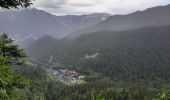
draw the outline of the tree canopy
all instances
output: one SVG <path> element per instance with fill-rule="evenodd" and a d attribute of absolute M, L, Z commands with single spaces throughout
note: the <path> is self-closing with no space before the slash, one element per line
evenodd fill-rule
<path fill-rule="evenodd" d="M 7 100 L 9 99 L 7 98 L 13 98 L 12 96 L 14 95 L 9 95 L 16 89 L 22 89 L 28 86 L 29 82 L 28 80 L 20 75 L 16 74 L 13 73 L 9 66 L 15 63 L 16 64 L 18 64 L 18 61 L 20 58 L 25 57 L 25 55 L 23 51 L 23 49 L 19 49 L 17 45 L 14 44 L 12 39 L 8 38 L 8 35 L 4 33 L 0 37 L 0 99 Z M 16 60 L 17 58 L 18 60 Z"/>
<path fill-rule="evenodd" d="M 5 58 L 0 55 L 0 99 L 3 100 L 9 100 L 9 98 L 13 98 L 13 95 L 11 95 L 14 90 L 17 89 L 22 89 L 28 86 L 29 85 L 29 81 L 25 78 L 21 76 L 16 74 L 14 75 L 10 69 L 11 68 L 7 65 L 6 65 L 5 61 L 6 63 L 7 58 Z"/>
<path fill-rule="evenodd" d="M 0 0 L 0 8 L 10 9 L 13 8 L 24 7 L 28 7 L 33 3 L 31 1 L 33 0 Z"/>
<path fill-rule="evenodd" d="M 0 37 L 0 55 L 4 57 L 6 57 L 11 60 L 10 61 L 9 63 L 12 64 L 18 64 L 23 62 L 25 57 L 26 57 L 24 50 L 19 48 L 17 44 L 16 46 L 13 42 L 15 41 L 11 39 L 10 39 L 6 33 L 3 33 Z"/>

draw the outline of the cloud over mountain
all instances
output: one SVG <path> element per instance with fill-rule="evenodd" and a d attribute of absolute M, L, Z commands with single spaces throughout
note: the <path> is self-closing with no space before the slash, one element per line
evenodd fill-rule
<path fill-rule="evenodd" d="M 115 14 L 124 14 L 139 10 L 143 10 L 148 8 L 161 5 L 165 5 L 170 3 L 170 0 L 35 0 L 34 3 L 33 7 L 35 7 L 49 12 L 55 14 L 82 14 L 93 13 L 95 12 L 100 13 L 105 12 Z"/>

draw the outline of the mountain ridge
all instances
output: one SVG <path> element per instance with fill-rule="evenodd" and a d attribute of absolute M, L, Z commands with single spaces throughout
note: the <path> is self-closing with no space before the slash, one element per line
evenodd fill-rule
<path fill-rule="evenodd" d="M 72 32 L 78 30 L 92 25 L 97 23 L 103 19 L 100 18 L 107 17 L 105 18 L 109 17 L 109 14 L 95 14 L 97 16 L 92 15 L 94 14 L 87 15 L 77 16 L 57 16 L 46 12 L 42 10 L 34 9 L 36 8 L 29 9 L 25 8 L 27 9 L 14 10 L 10 11 L 6 11 L 0 12 L 0 33 L 6 32 L 9 33 L 10 37 L 18 41 L 20 41 L 19 45 L 24 45 L 23 43 L 29 42 L 30 41 L 28 40 L 33 41 L 36 39 L 43 37 L 41 36 L 49 35 L 53 36 L 57 38 L 62 38 Z M 94 17 L 87 17 L 89 16 L 93 16 Z"/>
<path fill-rule="evenodd" d="M 87 28 L 80 30 L 76 32 L 71 33 L 68 37 L 74 38 L 80 36 L 81 34 L 92 33 L 90 32 L 105 31 L 119 31 L 133 29 L 139 29 L 143 27 L 149 27 L 163 25 L 170 25 L 170 20 L 169 22 L 170 16 L 170 4 L 166 6 L 161 6 L 147 9 L 143 11 L 138 11 L 130 14 L 124 15 L 114 15 L 107 18 L 107 19 L 96 24 Z"/>

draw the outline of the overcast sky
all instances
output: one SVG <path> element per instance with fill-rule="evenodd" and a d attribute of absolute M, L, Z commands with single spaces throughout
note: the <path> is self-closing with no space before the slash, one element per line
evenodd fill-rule
<path fill-rule="evenodd" d="M 75 14 L 81 14 L 98 13 L 110 13 L 114 15 L 117 14 L 125 14 L 133 12 L 139 10 L 145 10 L 145 9 L 157 6 L 170 4 L 170 0 L 35 0 L 33 3 L 35 4 L 31 7 L 39 8 L 38 9 L 47 11 L 48 12 L 56 15 Z"/>

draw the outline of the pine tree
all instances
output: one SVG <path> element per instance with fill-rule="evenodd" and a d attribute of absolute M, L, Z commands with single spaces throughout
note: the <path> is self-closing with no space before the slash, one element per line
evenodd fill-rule
<path fill-rule="evenodd" d="M 12 98 L 13 98 L 13 94 L 12 92 L 17 89 L 22 89 L 28 86 L 29 85 L 29 81 L 23 77 L 19 75 L 15 74 L 15 75 L 11 72 L 10 68 L 6 63 L 6 62 L 8 59 L 2 56 L 0 56 L 0 100 L 8 100 Z"/>
<path fill-rule="evenodd" d="M 156 100 L 170 100 L 170 92 L 168 86 L 164 85 L 161 89 L 159 93 L 157 95 L 155 99 Z"/>
<path fill-rule="evenodd" d="M 8 100 L 12 98 L 15 100 L 15 97 L 13 97 L 12 92 L 16 90 L 17 89 L 22 89 L 29 85 L 29 81 L 25 78 L 22 76 L 12 72 L 9 66 L 14 64 L 18 64 L 25 56 L 23 49 L 19 49 L 17 45 L 14 44 L 12 39 L 8 38 L 8 35 L 4 33 L 0 37 L 0 100 Z"/>
<path fill-rule="evenodd" d="M 32 5 L 31 0 L 0 0 L 0 7 L 3 8 L 8 9 L 22 7 L 27 7 L 31 5 L 31 3 Z"/>
<path fill-rule="evenodd" d="M 22 61 L 23 63 L 25 57 L 26 57 L 24 50 L 19 48 L 17 44 L 16 46 L 13 42 L 15 41 L 11 39 L 10 39 L 6 33 L 3 33 L 0 37 L 0 44 L 1 42 L 0 47 L 0 55 L 4 57 L 7 57 L 9 60 L 9 62 L 6 62 L 14 65 L 18 64 L 22 64 Z"/>

